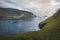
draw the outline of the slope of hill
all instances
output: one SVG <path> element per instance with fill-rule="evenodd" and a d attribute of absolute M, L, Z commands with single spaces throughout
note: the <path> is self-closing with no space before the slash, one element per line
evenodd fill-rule
<path fill-rule="evenodd" d="M 41 22 L 43 23 L 41 24 L 46 23 L 43 28 L 39 31 L 31 32 L 25 33 L 21 35 L 20 34 L 7 36 L 3 37 L 0 38 L 0 40 L 60 40 L 60 9 L 59 11 L 54 14 L 54 15 L 47 19 L 43 22 Z"/>
<path fill-rule="evenodd" d="M 21 10 L 9 8 L 0 8 L 0 18 L 2 18 L 6 19 L 4 18 L 9 19 L 14 19 L 27 18 L 32 18 L 37 16 L 35 15 L 31 12 Z"/>

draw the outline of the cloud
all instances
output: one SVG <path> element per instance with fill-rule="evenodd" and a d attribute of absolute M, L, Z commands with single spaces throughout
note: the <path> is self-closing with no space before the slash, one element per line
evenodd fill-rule
<path fill-rule="evenodd" d="M 1 0 L 0 3 L 0 7 L 1 7 L 14 8 L 22 10 L 25 10 L 30 11 L 39 16 L 41 16 L 48 15 L 48 16 L 52 15 L 52 12 L 53 14 L 56 10 L 56 9 L 60 8 L 60 0 Z"/>
<path fill-rule="evenodd" d="M 49 3 L 54 6 L 56 5 L 60 5 L 60 3 L 58 1 L 54 1 L 54 0 Z"/>

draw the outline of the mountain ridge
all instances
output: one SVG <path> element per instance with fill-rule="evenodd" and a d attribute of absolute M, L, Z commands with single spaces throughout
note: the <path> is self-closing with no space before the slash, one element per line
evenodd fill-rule
<path fill-rule="evenodd" d="M 0 15 L 2 15 L 3 16 L 4 15 L 4 17 L 10 18 L 9 17 L 13 19 L 14 16 L 16 16 L 16 18 L 15 19 L 17 19 L 18 18 L 19 19 L 19 18 L 33 18 L 33 17 L 36 17 L 37 16 L 32 13 L 32 12 L 24 11 L 24 10 L 12 9 L 12 8 L 0 8 Z M 24 15 L 22 17 L 19 16 Z M 0 16 L 0 17 L 2 17 Z M 5 15 L 4 14 L 5 14 Z M 8 16 L 8 17 L 7 16 Z"/>

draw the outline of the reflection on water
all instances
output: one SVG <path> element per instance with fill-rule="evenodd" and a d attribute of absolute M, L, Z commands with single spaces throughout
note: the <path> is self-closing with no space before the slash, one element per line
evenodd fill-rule
<path fill-rule="evenodd" d="M 38 31 L 39 30 L 38 23 L 42 20 L 39 18 L 31 18 L 27 19 L 17 20 L 8 20 L 0 21 L 0 35 L 4 35 L 13 34 L 22 33 L 32 31 Z"/>

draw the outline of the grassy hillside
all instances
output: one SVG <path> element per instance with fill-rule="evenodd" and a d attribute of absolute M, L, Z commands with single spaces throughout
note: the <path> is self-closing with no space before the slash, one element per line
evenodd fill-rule
<path fill-rule="evenodd" d="M 7 36 L 5 37 L 1 37 L 0 40 L 60 40 L 60 10 L 57 12 L 52 16 L 43 22 L 42 21 L 42 25 L 44 23 L 46 23 L 42 29 L 40 31 L 30 32 L 19 35 L 20 34 Z"/>
<path fill-rule="evenodd" d="M 7 16 L 12 15 L 7 13 L 8 12 L 2 11 L 0 9 L 0 20 L 5 19 Z"/>

